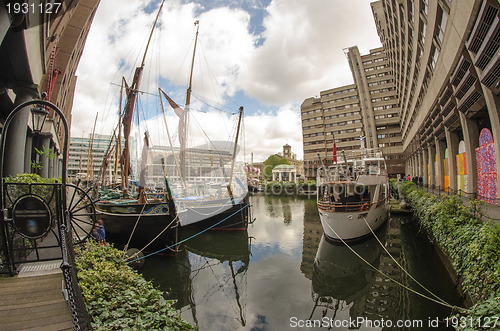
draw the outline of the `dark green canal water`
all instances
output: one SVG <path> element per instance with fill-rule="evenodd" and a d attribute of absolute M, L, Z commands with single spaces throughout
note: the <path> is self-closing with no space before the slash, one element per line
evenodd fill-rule
<path fill-rule="evenodd" d="M 374 238 L 351 247 L 369 263 L 383 272 L 385 276 L 375 271 L 346 247 L 325 241 L 314 199 L 307 199 L 290 196 L 255 195 L 250 197 L 252 218 L 256 221 L 244 232 L 206 232 L 186 242 L 183 251 L 174 258 L 166 256 L 155 256 L 148 258 L 141 272 L 172 299 L 183 317 L 201 330 L 294 330 L 321 329 L 344 330 L 446 330 L 445 325 L 437 321 L 450 315 L 451 309 L 432 302 L 415 294 L 394 282 L 429 295 L 404 273 L 388 255 Z M 450 304 L 457 304 L 460 300 L 443 267 L 426 238 L 418 233 L 418 226 L 408 218 L 392 217 L 377 235 L 397 262 L 428 289 Z M 187 230 L 181 235 L 186 238 L 197 232 Z"/>

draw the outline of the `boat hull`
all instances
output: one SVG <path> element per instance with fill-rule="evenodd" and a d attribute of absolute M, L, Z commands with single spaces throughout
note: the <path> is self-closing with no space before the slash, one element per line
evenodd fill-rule
<path fill-rule="evenodd" d="M 141 249 L 150 243 L 146 250 L 150 251 L 165 248 L 176 244 L 178 240 L 178 223 L 175 217 L 175 207 L 172 202 L 150 203 L 145 205 L 141 204 L 127 204 L 121 205 L 105 202 L 96 202 L 96 209 L 99 214 L 99 218 L 103 220 L 106 233 L 106 240 L 114 243 L 119 246 L 126 244 L 131 236 L 129 247 L 132 247 Z M 157 239 L 153 239 L 162 232 L 163 232 Z"/>
<path fill-rule="evenodd" d="M 341 242 L 343 241 L 347 243 L 360 241 L 369 238 L 372 234 L 370 227 L 374 232 L 384 224 L 388 216 L 388 211 L 384 202 L 383 204 L 374 205 L 368 210 L 364 211 L 342 212 L 333 212 L 318 208 L 321 221 L 326 238 L 331 241 L 336 242 Z M 366 221 L 369 225 L 369 228 L 366 223 Z"/>
<path fill-rule="evenodd" d="M 225 230 L 240 231 L 247 230 L 248 226 L 249 206 L 248 197 L 246 194 L 245 197 L 241 199 L 235 199 L 233 204 L 218 204 L 214 202 L 201 205 L 187 206 L 181 211 L 179 213 L 179 217 L 181 226 L 201 228 L 212 230 Z"/>

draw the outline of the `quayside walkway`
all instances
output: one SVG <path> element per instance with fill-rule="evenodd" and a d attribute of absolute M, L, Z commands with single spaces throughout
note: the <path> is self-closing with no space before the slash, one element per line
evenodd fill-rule
<path fill-rule="evenodd" d="M 21 266 L 19 274 L 14 277 L 0 277 L 0 330 L 73 330 L 74 327 L 70 308 L 63 295 L 63 275 L 60 268 L 61 261 L 51 261 L 49 262 L 43 262 L 31 263 Z"/>

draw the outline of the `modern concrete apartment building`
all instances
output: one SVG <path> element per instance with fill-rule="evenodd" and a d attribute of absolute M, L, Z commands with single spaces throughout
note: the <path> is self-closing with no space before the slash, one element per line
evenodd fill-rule
<path fill-rule="evenodd" d="M 100 0 L 76 0 L 60 1 L 62 6 L 53 9 L 52 14 L 33 9 L 44 8 L 45 1 L 30 1 L 29 10 L 24 12 L 15 10 L 11 2 L 10 7 L 5 3 L 0 4 L 0 123 L 4 123 L 7 117 L 16 106 L 24 102 L 39 98 L 42 92 L 46 92 L 49 100 L 57 105 L 62 111 L 70 124 L 74 90 L 76 81 L 75 73 L 93 17 Z M 61 175 L 61 155 L 63 131 L 59 118 L 52 111 L 48 116 L 41 134 L 33 135 L 29 111 L 21 111 L 8 130 L 7 154 L 10 156 L 4 160 L 5 175 L 13 175 L 25 172 L 31 172 L 31 163 L 37 156 L 33 148 L 49 150 L 58 154 L 57 159 L 41 160 L 45 164 L 39 171 L 43 177 L 57 177 Z"/>
<path fill-rule="evenodd" d="M 397 102 L 392 73 L 382 48 L 371 50 L 369 54 L 361 56 L 357 47 L 351 47 L 345 51 L 353 74 L 354 84 L 322 91 L 319 98 L 308 98 L 301 104 L 301 112 L 303 136 L 305 176 L 309 179 L 315 179 L 317 169 L 319 165 L 318 152 L 325 165 L 333 163 L 333 144 L 335 140 L 337 150 L 337 154 L 354 149 L 360 148 L 360 138 L 364 137 L 366 148 L 380 147 L 387 158 L 388 169 L 390 174 L 404 173 L 404 167 L 402 163 L 402 145 L 399 124 L 399 110 Z"/>
<path fill-rule="evenodd" d="M 499 95 L 500 57 L 499 53 L 500 37 L 499 2 L 495 0 L 471 0 L 467 1 L 445 0 L 382 0 L 371 4 L 378 32 L 394 75 L 395 87 L 401 110 L 401 129 L 406 170 L 411 176 L 422 177 L 425 185 L 475 194 L 489 202 L 496 203 L 499 178 L 498 174 L 500 163 L 500 99 Z"/>
<path fill-rule="evenodd" d="M 112 136 L 110 135 L 95 134 L 93 140 L 89 137 L 71 137 L 69 146 L 68 169 L 68 176 L 72 178 L 89 179 L 97 179 L 102 166 L 102 163 L 108 153 L 109 154 L 107 172 L 105 176 L 105 181 L 114 182 L 115 174 L 115 167 L 116 151 L 115 146 L 111 145 Z M 116 174 L 119 177 L 121 173 L 119 165 Z M 122 146 L 123 150 L 124 142 L 121 142 Z"/>

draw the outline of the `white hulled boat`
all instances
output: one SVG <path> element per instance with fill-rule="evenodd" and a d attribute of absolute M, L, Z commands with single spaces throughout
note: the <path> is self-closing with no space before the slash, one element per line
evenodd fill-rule
<path fill-rule="evenodd" d="M 371 230 L 376 231 L 387 219 L 387 206 L 389 199 L 389 192 L 388 175 L 385 160 L 379 148 L 370 149 L 362 148 L 348 153 L 341 152 L 336 163 L 327 168 L 323 165 L 318 171 L 317 182 L 317 205 L 324 232 L 327 238 L 334 241 L 351 242 L 361 240 L 371 235 Z"/>

